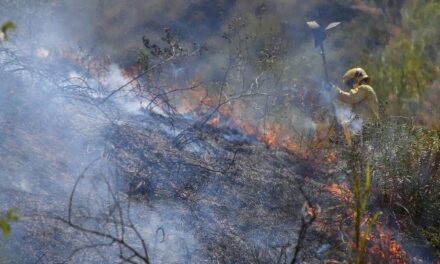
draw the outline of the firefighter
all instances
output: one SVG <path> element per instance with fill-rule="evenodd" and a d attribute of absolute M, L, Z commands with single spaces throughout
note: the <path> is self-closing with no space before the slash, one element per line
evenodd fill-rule
<path fill-rule="evenodd" d="M 379 120 L 378 100 L 374 89 L 369 85 L 371 80 L 363 68 L 353 68 L 346 72 L 343 77 L 343 83 L 351 90 L 345 91 L 335 86 L 336 98 L 340 101 L 349 105 L 353 114 L 348 121 L 347 119 L 341 123 L 342 131 L 346 142 L 350 145 L 354 144 L 359 146 L 359 142 L 363 142 L 363 136 L 365 128 L 364 124 L 373 122 Z"/>
<path fill-rule="evenodd" d="M 336 97 L 341 101 L 351 106 L 351 107 L 356 119 L 360 119 L 364 122 L 375 121 L 379 119 L 378 99 L 374 90 L 370 85 L 371 80 L 365 71 L 361 68 L 354 68 L 349 70 L 344 74 L 343 79 L 344 84 L 350 88 L 350 90 L 346 92 L 336 86 Z"/>

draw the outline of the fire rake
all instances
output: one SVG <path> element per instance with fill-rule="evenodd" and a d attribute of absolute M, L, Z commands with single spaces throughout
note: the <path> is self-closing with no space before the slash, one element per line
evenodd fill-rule
<path fill-rule="evenodd" d="M 342 23 L 340 22 L 333 22 L 329 24 L 324 28 L 319 25 L 316 21 L 310 21 L 306 23 L 312 31 L 314 38 L 315 43 L 315 47 L 320 47 L 324 70 L 326 82 L 326 86 L 331 86 L 329 75 L 328 73 L 326 57 L 324 46 L 324 42 L 327 36 L 327 31 L 336 27 Z M 336 131 L 336 136 L 338 140 L 342 132 L 342 129 L 337 120 L 335 106 L 332 102 L 333 113 L 334 117 L 333 119 L 334 127 Z"/>

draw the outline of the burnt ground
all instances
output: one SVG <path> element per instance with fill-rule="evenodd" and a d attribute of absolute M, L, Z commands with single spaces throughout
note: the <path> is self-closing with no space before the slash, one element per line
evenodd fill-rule
<path fill-rule="evenodd" d="M 282 148 L 274 148 L 258 141 L 254 138 L 234 129 L 195 124 L 188 129 L 184 118 L 176 118 L 171 125 L 168 120 L 158 115 L 152 115 L 119 125 L 114 125 L 107 131 L 107 139 L 111 143 L 108 148 L 108 157 L 116 166 L 129 193 L 137 199 L 153 206 L 157 203 L 176 203 L 180 205 L 181 220 L 202 246 L 202 251 L 191 255 L 188 263 L 290 263 L 295 251 L 299 250 L 299 258 L 310 263 L 320 262 L 327 258 L 323 252 L 337 241 L 329 242 L 329 234 L 313 227 L 308 229 L 301 246 L 297 249 L 298 235 L 315 210 L 322 207 L 328 208 L 337 206 L 340 202 L 328 192 L 322 190 L 323 185 L 316 180 L 326 178 L 315 163 L 293 154 Z M 308 201 L 308 206 L 314 207 L 307 210 L 303 205 Z"/>
<path fill-rule="evenodd" d="M 172 119 L 151 113 L 128 115 L 99 129 L 104 136 L 104 151 L 103 160 L 111 165 L 118 192 L 129 197 L 135 210 L 131 217 L 145 238 L 151 263 L 290 263 L 297 251 L 297 263 L 325 263 L 331 260 L 342 262 L 350 257 L 351 223 L 349 192 L 344 193 L 343 187 L 333 188 L 333 183 L 343 183 L 345 177 L 341 164 L 318 156 L 306 158 L 282 148 L 274 148 L 233 128 L 220 128 L 195 122 L 191 117 L 176 117 Z M 12 226 L 13 234 L 8 243 L 5 263 L 114 263 L 108 259 L 104 261 L 93 250 L 70 257 L 72 251 L 93 241 L 90 237 L 54 219 L 53 215 L 67 217 L 69 193 L 81 172 L 101 151 L 92 149 L 93 144 L 85 146 L 73 139 L 74 131 L 67 142 L 64 124 L 40 130 L 41 119 L 23 119 L 20 124 L 11 122 L 5 117 L 2 130 L 1 165 L 4 177 L 1 186 L 2 210 L 15 206 L 19 208 L 21 220 Z M 378 253 L 388 257 L 374 263 L 407 263 L 407 256 L 395 259 L 387 250 L 402 247 L 420 260 L 411 263 L 433 263 L 433 258 L 419 250 L 423 245 L 416 241 L 406 240 L 402 234 L 386 228 L 390 224 L 383 220 L 380 226 L 388 233 L 376 234 L 380 242 L 371 247 Z M 87 189 L 76 196 L 74 212 L 81 223 L 88 223 L 80 216 L 85 211 L 94 211 L 98 206 L 96 196 L 103 196 L 102 181 L 89 180 L 80 189 Z M 95 168 L 87 177 L 109 171 Z M 0 242 L 0 254 L 5 255 L 4 246 Z M 53 117 L 48 113 L 46 123 Z M 111 203 L 102 208 L 112 208 Z M 101 211 L 96 210 L 98 217 Z"/>

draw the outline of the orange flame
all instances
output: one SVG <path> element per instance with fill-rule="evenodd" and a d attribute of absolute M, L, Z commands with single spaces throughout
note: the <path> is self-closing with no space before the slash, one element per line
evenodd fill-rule
<path fill-rule="evenodd" d="M 401 264 L 408 263 L 407 259 L 407 254 L 400 243 L 393 238 L 392 232 L 382 221 L 377 221 L 374 229 L 369 235 L 367 239 L 371 245 L 368 249 L 368 254 L 372 263 L 396 263 Z M 347 203 L 353 203 L 353 198 L 350 189 L 345 185 L 339 185 L 334 183 L 329 185 L 325 185 L 323 189 L 329 192 L 342 202 Z M 351 209 L 345 211 L 345 216 L 354 219 L 354 213 Z M 370 213 L 369 216 L 364 219 L 364 224 L 371 220 L 372 215 Z M 355 247 L 353 240 L 350 243 L 352 247 Z"/>
<path fill-rule="evenodd" d="M 330 163 L 335 162 L 337 160 L 337 156 L 335 152 L 331 152 L 327 154 L 326 161 Z"/>
<path fill-rule="evenodd" d="M 246 134 L 249 135 L 256 135 L 256 129 L 249 124 L 239 119 L 235 120 L 234 120 L 236 125 Z"/>
<path fill-rule="evenodd" d="M 267 121 L 264 127 L 253 125 L 254 121 L 248 120 L 241 116 L 245 111 L 246 107 L 239 100 L 235 100 L 218 108 L 218 113 L 210 119 L 207 123 L 214 126 L 224 126 L 237 127 L 247 135 L 254 136 L 260 141 L 270 146 L 280 148 L 284 148 L 291 153 L 297 155 L 304 157 L 307 157 L 309 153 L 298 146 L 288 130 L 280 124 L 274 124 Z M 217 107 L 219 100 L 219 95 L 210 95 L 207 89 L 202 85 L 201 85 L 181 95 L 180 104 L 178 109 L 187 112 L 192 112 L 197 109 L 207 109 Z"/>
<path fill-rule="evenodd" d="M 370 237 L 370 241 L 374 244 L 370 250 L 371 257 L 375 259 L 382 263 L 394 263 L 403 264 L 408 263 L 408 258 L 407 254 L 399 242 L 394 239 L 391 230 L 382 226 L 381 228 L 377 230 L 376 234 L 372 234 Z M 378 225 L 383 225 L 383 223 L 378 223 Z"/>
<path fill-rule="evenodd" d="M 275 125 L 273 126 L 269 125 L 269 127 L 267 130 L 267 132 L 259 134 L 257 137 L 259 140 L 269 145 L 279 147 L 280 145 L 280 143 L 278 137 L 282 130 L 281 126 L 279 125 Z"/>
<path fill-rule="evenodd" d="M 331 193 L 332 194 L 341 201 L 352 203 L 352 194 L 348 187 L 348 186 L 343 185 L 339 185 L 335 183 L 331 183 L 333 184 L 323 186 L 323 189 Z"/>
<path fill-rule="evenodd" d="M 214 126 L 219 126 L 220 124 L 220 116 L 218 113 L 214 118 L 210 119 L 207 123 Z"/>

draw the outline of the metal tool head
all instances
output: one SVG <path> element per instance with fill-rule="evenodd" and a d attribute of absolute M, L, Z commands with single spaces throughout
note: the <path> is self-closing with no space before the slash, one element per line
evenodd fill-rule
<path fill-rule="evenodd" d="M 327 31 L 336 27 L 340 24 L 342 23 L 340 22 L 333 22 L 327 25 L 328 26 L 324 28 L 319 25 L 316 21 L 308 21 L 310 22 L 306 22 L 308 26 L 312 31 L 314 36 L 315 43 L 315 47 L 317 47 L 321 45 L 326 38 L 327 36 L 326 31 Z"/>

